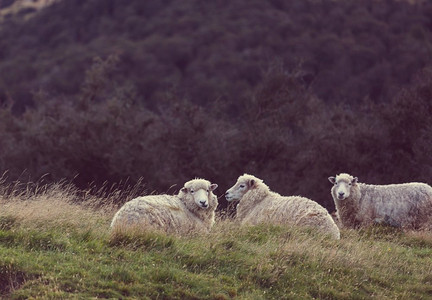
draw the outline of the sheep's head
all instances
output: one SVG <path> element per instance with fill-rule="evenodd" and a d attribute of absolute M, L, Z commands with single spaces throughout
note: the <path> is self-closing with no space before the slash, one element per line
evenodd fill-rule
<path fill-rule="evenodd" d="M 254 176 L 247 174 L 243 174 L 245 175 L 240 176 L 237 181 L 235 185 L 226 191 L 225 196 L 226 200 L 229 202 L 237 200 L 241 200 L 242 197 L 250 190 L 256 188 L 257 185 L 262 182 L 262 180 L 257 178 Z"/>
<path fill-rule="evenodd" d="M 198 207 L 204 209 L 211 207 L 216 207 L 217 203 L 215 204 L 213 203 L 216 198 L 212 192 L 219 186 L 217 184 L 213 184 L 206 180 L 202 179 L 195 179 L 189 181 L 185 183 L 184 187 L 182 188 L 180 192 L 186 195 L 190 195 L 193 200 Z"/>
<path fill-rule="evenodd" d="M 334 185 L 332 189 L 332 196 L 340 200 L 343 200 L 349 197 L 351 193 L 351 188 L 356 185 L 357 185 L 358 178 L 345 173 L 341 173 L 335 177 L 329 177 L 328 180 Z"/>

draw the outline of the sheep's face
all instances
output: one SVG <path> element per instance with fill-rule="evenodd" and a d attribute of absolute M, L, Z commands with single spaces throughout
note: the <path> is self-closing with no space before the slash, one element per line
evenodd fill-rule
<path fill-rule="evenodd" d="M 196 205 L 200 208 L 204 209 L 208 209 L 212 204 L 213 198 L 212 200 L 213 195 L 211 192 L 215 190 L 219 186 L 216 184 L 212 184 L 208 181 L 203 184 L 202 180 L 199 181 L 195 180 L 195 182 L 191 182 L 186 183 L 184 187 L 181 190 L 182 193 L 188 194 L 192 197 Z"/>
<path fill-rule="evenodd" d="M 262 180 L 260 180 L 250 175 L 245 174 L 245 175 L 239 177 L 235 185 L 226 191 L 225 196 L 226 200 L 229 202 L 239 200 L 250 190 L 256 187 L 257 183 Z"/>
<path fill-rule="evenodd" d="M 342 173 L 344 174 L 340 174 L 335 177 L 330 177 L 328 178 L 330 182 L 334 185 L 332 189 L 332 195 L 339 200 L 344 200 L 346 199 L 350 196 L 351 192 L 351 188 L 357 184 L 358 178 L 352 176 L 348 174 Z"/>

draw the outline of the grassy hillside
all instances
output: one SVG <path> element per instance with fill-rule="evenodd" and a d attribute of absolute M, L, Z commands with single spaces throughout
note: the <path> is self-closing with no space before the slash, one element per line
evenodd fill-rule
<path fill-rule="evenodd" d="M 0 293 L 3 298 L 13 299 L 43 298 L 48 299 L 71 298 L 166 299 L 368 299 L 426 299 L 432 296 L 432 267 L 430 263 L 432 252 L 432 235 L 428 233 L 406 233 L 386 228 L 374 228 L 358 231 L 342 230 L 342 240 L 335 241 L 320 236 L 315 232 L 276 226 L 263 226 L 239 228 L 227 220 L 218 222 L 211 233 L 205 237 L 192 235 L 183 237 L 154 233 L 109 234 L 108 226 L 114 211 L 110 203 L 114 193 L 109 197 L 100 195 L 97 201 L 106 203 L 104 207 L 95 208 L 95 198 L 87 199 L 78 191 L 65 184 L 33 187 L 33 191 L 18 189 L 12 186 L 2 189 L 2 200 L 0 214 Z"/>

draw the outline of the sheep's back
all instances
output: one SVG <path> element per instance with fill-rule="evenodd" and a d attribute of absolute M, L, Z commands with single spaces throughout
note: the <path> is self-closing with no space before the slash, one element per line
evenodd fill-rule
<path fill-rule="evenodd" d="M 311 227 L 331 236 L 336 239 L 340 239 L 340 234 L 339 229 L 326 209 L 314 201 L 304 197 L 298 196 L 282 196 L 276 193 L 270 193 L 261 201 L 256 204 L 242 219 L 242 224 L 248 224 L 255 225 L 260 223 L 264 223 L 280 225 L 284 224 L 305 227 Z"/>
<path fill-rule="evenodd" d="M 359 202 L 360 208 L 359 214 L 366 217 L 369 216 L 372 220 L 388 219 L 398 226 L 409 226 L 415 223 L 424 215 L 432 214 L 432 187 L 423 183 L 406 183 L 404 184 L 380 185 L 370 185 L 360 184 L 361 197 Z"/>
<path fill-rule="evenodd" d="M 247 216 L 244 221 L 245 222 L 254 224 L 263 223 L 271 223 L 282 224 L 284 223 L 296 225 L 309 225 L 310 221 L 307 216 L 325 216 L 329 214 L 324 208 L 317 203 L 307 198 L 299 196 L 293 196 L 285 197 L 278 195 L 270 195 L 256 206 Z"/>
<path fill-rule="evenodd" d="M 187 224 L 191 222 L 191 217 L 187 212 L 182 202 L 176 196 L 162 195 L 153 195 L 151 196 L 145 196 L 136 198 L 126 203 L 116 214 L 112 222 L 112 226 L 119 226 L 123 227 L 136 226 L 148 229 L 149 228 L 161 229 L 170 232 L 176 232 L 178 231 Z"/>

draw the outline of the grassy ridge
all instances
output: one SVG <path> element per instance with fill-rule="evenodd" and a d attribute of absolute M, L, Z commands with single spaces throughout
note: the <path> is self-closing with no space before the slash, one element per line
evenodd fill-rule
<path fill-rule="evenodd" d="M 34 196 L 23 193 L 18 196 L 4 197 L 0 214 L 0 289 L 2 297 L 15 299 L 40 298 L 56 299 L 69 298 L 180 299 L 309 299 L 368 299 L 372 297 L 379 299 L 423 299 L 432 297 L 432 266 L 430 259 L 432 252 L 432 235 L 428 233 L 407 233 L 380 227 L 359 231 L 342 230 L 342 239 L 336 242 L 309 231 L 277 226 L 238 227 L 230 221 L 220 221 L 207 237 L 195 236 L 179 237 L 156 233 L 111 234 L 108 229 L 110 220 L 115 210 L 108 205 L 96 209 L 88 203 L 75 204 L 70 201 L 76 196 L 69 191 L 62 192 L 62 186 L 45 190 Z"/>

